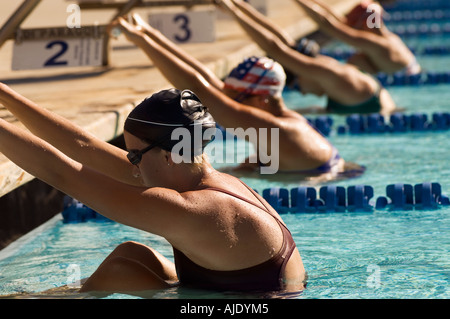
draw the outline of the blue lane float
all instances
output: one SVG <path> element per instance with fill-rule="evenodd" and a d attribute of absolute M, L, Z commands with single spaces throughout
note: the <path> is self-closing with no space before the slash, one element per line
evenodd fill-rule
<path fill-rule="evenodd" d="M 61 212 L 63 219 L 63 223 L 83 223 L 88 221 L 103 222 L 111 222 L 111 220 L 105 217 L 83 204 L 77 200 L 72 198 L 69 196 L 64 196 L 64 202 L 63 211 Z"/>
<path fill-rule="evenodd" d="M 384 9 L 391 13 L 394 11 L 415 10 L 427 10 L 450 9 L 450 3 L 446 0 L 430 0 L 426 1 L 420 0 L 397 0 L 396 2 L 383 4 Z"/>
<path fill-rule="evenodd" d="M 332 118 L 331 117 L 326 115 L 322 115 L 315 118 L 306 118 L 310 125 L 316 129 L 318 131 L 325 136 L 329 136 L 332 131 L 334 122 Z"/>
<path fill-rule="evenodd" d="M 440 183 L 433 183 L 428 182 L 424 183 L 413 185 L 408 184 L 391 184 L 386 186 L 386 195 L 377 197 L 375 201 L 373 187 L 369 185 L 357 185 L 347 187 L 330 185 L 321 187 L 318 192 L 314 187 L 297 187 L 290 190 L 283 188 L 272 188 L 263 190 L 263 196 L 280 214 L 291 213 L 315 213 L 338 212 L 372 212 L 375 210 L 387 210 L 391 211 L 412 210 L 431 210 L 450 205 L 449 197 L 442 194 Z"/>
<path fill-rule="evenodd" d="M 437 85 L 442 84 L 450 84 L 450 74 L 449 70 L 444 72 L 424 72 L 419 74 L 413 75 L 409 75 L 402 73 L 396 73 L 391 75 L 384 73 L 377 73 L 376 77 L 384 87 L 407 86 Z"/>
<path fill-rule="evenodd" d="M 414 24 L 404 25 L 390 26 L 391 31 L 395 33 L 399 36 L 403 38 L 410 37 L 426 37 L 447 34 L 450 30 L 450 23 L 433 23 L 429 24 L 425 23 L 422 23 L 418 25 Z"/>
<path fill-rule="evenodd" d="M 375 201 L 373 187 L 369 185 L 356 185 L 347 187 L 330 185 L 320 187 L 318 191 L 312 187 L 303 186 L 290 189 L 276 187 L 264 189 L 262 193 L 263 198 L 280 214 L 295 213 L 330 213 L 334 212 L 345 213 L 372 212 L 376 210 L 400 211 L 405 210 L 436 210 L 443 206 L 450 206 L 450 200 L 448 196 L 442 194 L 442 189 L 439 183 L 428 182 L 414 185 L 406 184 L 391 184 L 386 186 L 386 196 L 379 196 Z M 67 195 L 64 199 L 64 208 L 62 212 L 63 222 L 67 224 L 85 223 L 89 221 L 100 222 L 114 222 Z"/>
<path fill-rule="evenodd" d="M 440 8 L 434 9 L 430 9 L 426 9 L 418 10 L 414 9 L 410 10 L 411 9 L 405 10 L 390 10 L 383 18 L 386 23 L 409 22 L 434 21 L 439 21 L 446 20 L 450 19 L 450 9 L 443 10 Z"/>
<path fill-rule="evenodd" d="M 450 113 L 444 112 L 437 112 L 430 115 L 423 113 L 414 113 L 409 115 L 401 113 L 395 113 L 390 116 L 388 122 L 381 114 L 367 114 L 369 115 L 354 114 L 346 117 L 346 125 L 340 125 L 337 129 L 337 134 L 347 134 L 347 133 L 356 135 L 361 134 L 401 133 L 416 132 L 446 131 L 450 129 Z"/>
<path fill-rule="evenodd" d="M 422 48 L 418 48 L 410 47 L 408 48 L 417 56 L 445 56 L 450 54 L 450 46 L 444 45 L 429 45 Z M 321 54 L 331 57 L 335 59 L 343 61 L 347 60 L 357 52 L 353 49 L 327 49 L 325 48 L 321 50 Z"/>
<path fill-rule="evenodd" d="M 340 135 L 349 134 L 353 135 L 364 134 L 397 133 L 416 132 L 445 131 L 450 130 L 450 113 L 446 112 L 436 112 L 429 115 L 422 113 L 414 113 L 410 114 L 398 113 L 393 114 L 387 119 L 378 113 L 370 114 L 353 114 L 346 116 L 345 125 L 340 125 L 334 129 L 334 121 L 332 117 L 328 115 L 323 115 L 312 118 L 306 116 L 307 122 L 324 136 L 328 136 L 335 131 Z M 217 125 L 217 129 L 221 131 L 223 140 L 230 139 L 237 139 L 237 137 L 229 134 L 225 129 Z"/>

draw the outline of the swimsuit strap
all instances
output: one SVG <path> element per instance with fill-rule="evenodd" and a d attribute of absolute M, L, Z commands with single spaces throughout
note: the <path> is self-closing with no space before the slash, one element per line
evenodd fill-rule
<path fill-rule="evenodd" d="M 235 197 L 252 205 L 263 210 L 268 212 L 269 213 L 268 209 L 265 206 L 263 207 L 260 205 L 246 198 L 235 193 L 221 188 L 213 187 L 208 187 L 204 189 L 206 190 L 210 190 L 217 191 L 223 193 L 224 193 L 233 197 Z"/>
<path fill-rule="evenodd" d="M 284 228 L 288 229 L 286 225 L 277 218 L 270 210 L 263 201 L 260 200 L 255 191 L 239 179 L 236 180 L 238 180 L 250 191 L 259 202 L 261 205 L 257 204 L 254 202 L 246 198 L 235 193 L 221 188 L 213 187 L 208 187 L 204 189 L 207 190 L 212 190 L 224 193 L 244 201 L 264 211 L 270 215 L 276 220 L 278 224 L 282 225 Z M 283 235 L 283 239 L 284 241 L 284 237 Z"/>
<path fill-rule="evenodd" d="M 276 218 L 276 217 L 265 204 L 263 201 L 262 202 L 258 196 L 257 196 L 255 191 L 242 181 L 239 179 L 238 179 L 254 196 L 264 207 L 266 212 L 267 212 L 279 222 L 280 222 L 278 218 Z"/>

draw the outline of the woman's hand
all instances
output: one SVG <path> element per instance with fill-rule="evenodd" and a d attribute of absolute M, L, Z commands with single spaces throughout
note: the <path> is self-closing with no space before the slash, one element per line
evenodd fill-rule
<path fill-rule="evenodd" d="M 132 24 L 131 24 L 123 18 L 119 16 L 119 18 L 113 21 L 108 27 L 108 31 L 113 37 L 115 32 L 114 30 L 119 30 L 126 36 L 128 40 L 134 43 L 135 43 L 143 38 L 144 34 L 141 26 L 136 26 Z"/>
<path fill-rule="evenodd" d="M 236 9 L 235 5 L 232 0 L 214 0 L 214 3 L 218 8 L 227 13 L 232 13 L 234 9 Z"/>
<path fill-rule="evenodd" d="M 9 89 L 9 87 L 5 84 L 4 83 L 0 82 L 0 103 L 4 103 L 4 100 L 3 100 Z"/>
<path fill-rule="evenodd" d="M 159 31 L 148 24 L 139 14 L 135 13 L 132 15 L 132 19 L 137 29 L 149 34 L 154 34 L 155 32 L 159 32 Z"/>

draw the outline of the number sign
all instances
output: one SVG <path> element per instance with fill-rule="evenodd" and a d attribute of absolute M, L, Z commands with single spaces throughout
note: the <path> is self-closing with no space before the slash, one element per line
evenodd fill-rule
<path fill-rule="evenodd" d="M 69 33 L 60 29 L 40 29 L 32 30 L 28 30 L 23 37 L 14 44 L 13 53 L 12 70 L 18 70 L 63 67 L 101 66 L 103 62 L 104 37 L 99 37 L 98 35 L 82 33 L 77 34 Z"/>
<path fill-rule="evenodd" d="M 248 0 L 245 2 L 248 2 L 250 4 L 261 13 L 265 15 L 267 15 L 267 0 Z"/>
<path fill-rule="evenodd" d="M 205 10 L 188 10 L 180 12 L 154 13 L 149 15 L 149 23 L 160 31 L 167 37 L 173 41 L 179 43 L 189 43 L 212 42 L 215 40 L 215 10 L 211 9 Z"/>

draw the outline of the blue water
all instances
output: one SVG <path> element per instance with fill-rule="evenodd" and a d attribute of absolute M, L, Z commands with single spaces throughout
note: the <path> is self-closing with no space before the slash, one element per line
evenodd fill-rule
<path fill-rule="evenodd" d="M 283 214 L 282 217 L 293 233 L 309 276 L 308 287 L 298 298 L 450 298 L 450 206 L 435 210 L 375 211 L 368 213 Z M 37 231 L 25 237 L 0 253 L 0 295 L 24 291 L 33 292 L 41 291 L 66 284 L 72 273 L 73 265 L 79 268 L 81 278 L 88 277 L 114 248 L 124 241 L 133 240 L 144 243 L 155 248 L 168 258 L 173 258 L 170 245 L 163 238 L 114 223 L 89 222 L 80 224 L 64 224 L 58 216 Z M 347 186 L 359 184 L 373 185 L 375 196 L 385 195 L 385 185 L 401 182 L 413 185 L 424 182 L 437 182 L 441 184 L 443 193 L 450 196 L 450 131 L 438 132 L 371 135 L 338 135 L 333 132 L 329 138 L 345 159 L 367 166 L 367 172 L 357 179 L 337 181 L 328 184 Z M 406 108 L 406 113 L 450 111 L 450 84 L 412 87 L 390 87 L 389 91 L 399 106 Z M 244 298 L 245 296 L 176 289 L 155 292 L 154 298 Z M 281 180 L 248 177 L 242 179 L 258 191 L 275 186 L 290 188 L 308 183 L 286 178 Z M 291 108 L 325 104 L 325 99 L 312 96 L 301 96 L 297 93 L 287 92 L 283 95 Z M 418 56 L 419 61 L 427 70 L 450 71 L 450 56 Z M 428 41 L 436 43 L 450 43 L 449 37 L 434 37 Z M 336 125 L 344 122 L 345 117 L 332 115 Z M 423 38 L 409 39 L 411 44 L 424 44 Z M 132 298 L 131 296 L 115 294 L 110 298 Z M 241 160 L 247 155 L 240 152 L 237 157 Z M 213 164 L 219 169 L 225 164 Z M 241 140 L 239 146 L 247 146 Z"/>

